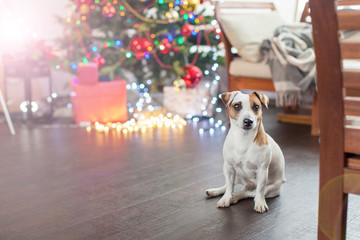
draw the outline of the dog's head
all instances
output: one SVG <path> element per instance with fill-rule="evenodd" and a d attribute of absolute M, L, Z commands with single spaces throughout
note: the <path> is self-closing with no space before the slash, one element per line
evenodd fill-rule
<path fill-rule="evenodd" d="M 240 128 L 248 131 L 249 130 L 256 129 L 260 123 L 262 119 L 262 106 L 268 107 L 269 99 L 266 95 L 256 92 L 249 94 L 244 94 L 239 91 L 234 91 L 232 92 L 228 92 L 221 94 L 221 98 L 225 105 L 227 106 L 231 123 L 234 124 Z"/>

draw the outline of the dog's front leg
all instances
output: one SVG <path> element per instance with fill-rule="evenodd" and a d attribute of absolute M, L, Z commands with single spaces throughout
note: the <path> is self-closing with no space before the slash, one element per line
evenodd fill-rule
<path fill-rule="evenodd" d="M 230 202 L 232 195 L 234 187 L 235 175 L 235 171 L 229 164 L 225 162 L 223 168 L 226 184 L 225 183 L 226 188 L 225 192 L 222 198 L 218 201 L 217 206 L 218 207 L 228 207 L 230 206 Z"/>
<path fill-rule="evenodd" d="M 260 213 L 262 213 L 268 210 L 268 207 L 265 200 L 265 189 L 267 181 L 268 175 L 268 171 L 269 163 L 265 163 L 263 164 L 262 164 L 258 171 L 257 176 L 257 184 L 255 196 L 254 200 L 255 204 L 254 210 Z"/>

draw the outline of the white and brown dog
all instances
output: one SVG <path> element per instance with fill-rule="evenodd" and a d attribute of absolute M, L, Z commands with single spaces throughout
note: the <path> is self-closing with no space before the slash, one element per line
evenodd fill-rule
<path fill-rule="evenodd" d="M 268 207 L 264 199 L 279 196 L 281 186 L 285 179 L 284 177 L 285 163 L 283 154 L 278 144 L 265 132 L 262 120 L 262 106 L 268 107 L 269 99 L 266 95 L 255 92 L 251 94 L 244 94 L 238 91 L 224 93 L 221 95 L 221 99 L 228 108 L 231 125 L 223 147 L 223 154 L 224 162 L 223 169 L 226 184 L 222 187 L 209 189 L 205 192 L 208 196 L 213 197 L 224 194 L 217 204 L 217 207 L 227 207 L 231 204 L 235 204 L 241 199 L 254 197 L 255 206 L 254 210 L 260 213 L 267 211 Z M 239 183 L 243 189 L 240 192 L 233 195 L 234 185 Z"/>

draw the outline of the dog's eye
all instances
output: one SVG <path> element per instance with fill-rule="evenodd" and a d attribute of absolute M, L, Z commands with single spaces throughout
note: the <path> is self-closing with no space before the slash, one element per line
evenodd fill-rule
<path fill-rule="evenodd" d="M 240 111 L 241 107 L 241 105 L 240 104 L 236 104 L 233 106 L 236 111 Z"/>
<path fill-rule="evenodd" d="M 255 103 L 253 107 L 255 111 L 258 111 L 260 107 L 260 106 L 256 104 Z"/>

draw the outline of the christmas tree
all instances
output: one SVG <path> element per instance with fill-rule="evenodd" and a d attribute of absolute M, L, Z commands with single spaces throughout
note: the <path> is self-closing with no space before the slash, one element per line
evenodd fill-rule
<path fill-rule="evenodd" d="M 65 21 L 61 19 L 65 26 L 65 35 L 62 41 L 62 46 L 67 50 L 66 59 L 58 66 L 69 71 L 76 72 L 79 63 L 98 62 L 100 80 L 113 80 L 115 76 L 125 79 L 133 78 L 138 84 L 142 84 L 154 91 L 159 85 L 174 84 L 179 88 L 185 87 L 195 87 L 202 77 L 212 81 L 219 80 L 216 70 L 219 65 L 223 64 L 224 60 L 220 53 L 218 46 L 220 38 L 220 30 L 214 17 L 214 11 L 210 1 L 190 0 L 70 0 L 71 9 Z"/>

